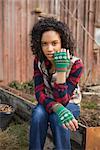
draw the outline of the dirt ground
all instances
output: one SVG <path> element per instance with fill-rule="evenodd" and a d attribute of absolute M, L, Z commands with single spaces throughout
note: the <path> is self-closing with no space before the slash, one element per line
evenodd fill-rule
<path fill-rule="evenodd" d="M 28 150 L 29 132 L 29 125 L 25 122 L 19 121 L 18 123 L 15 119 L 5 131 L 1 131 L 0 129 L 0 150 Z M 82 94 L 81 110 L 81 114 L 79 118 L 79 122 L 80 122 L 86 126 L 92 127 L 99 126 L 100 126 L 100 90 L 98 87 L 95 91 L 95 94 L 94 91 L 95 88 L 93 86 L 93 89 L 86 89 Z M 45 145 L 44 150 L 54 150 L 54 146 L 51 139 L 47 137 Z M 78 148 L 74 149 L 72 150 L 82 150 Z"/>
<path fill-rule="evenodd" d="M 81 109 L 81 114 L 79 119 L 79 123 L 80 122 L 84 125 L 88 127 L 95 127 L 100 126 L 100 109 L 99 108 L 95 109 L 91 109 L 91 110 L 86 108 L 84 109 L 85 110 Z"/>
<path fill-rule="evenodd" d="M 84 91 L 82 95 L 81 110 L 81 114 L 79 120 L 83 124 L 89 127 L 93 127 L 100 126 L 100 87 L 99 85 L 97 89 L 97 87 L 93 87 L 89 88 L 85 91 Z"/>
<path fill-rule="evenodd" d="M 29 124 L 25 122 L 21 121 L 22 122 L 16 122 L 14 119 L 9 125 L 9 127 L 5 130 L 4 131 L 0 130 L 0 150 L 28 150 L 29 148 Z M 50 136 L 47 136 L 46 139 L 44 147 L 44 150 L 55 150 L 55 149 L 54 145 Z M 81 150 L 81 149 L 77 147 L 79 146 L 75 144 L 74 149 L 71 150 Z"/>

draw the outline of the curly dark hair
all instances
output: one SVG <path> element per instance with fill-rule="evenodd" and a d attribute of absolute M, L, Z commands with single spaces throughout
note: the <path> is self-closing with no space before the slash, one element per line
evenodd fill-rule
<path fill-rule="evenodd" d="M 35 53 L 42 62 L 44 58 L 45 57 L 42 51 L 41 43 L 41 39 L 42 35 L 45 31 L 49 31 L 52 30 L 58 32 L 60 36 L 61 40 L 61 44 L 62 48 L 69 49 L 70 54 L 73 55 L 75 46 L 75 42 L 74 40 L 71 32 L 66 24 L 60 21 L 59 21 L 52 17 L 46 17 L 48 18 L 43 18 L 38 21 L 33 27 L 30 36 L 31 34 L 31 48 L 34 55 Z"/>

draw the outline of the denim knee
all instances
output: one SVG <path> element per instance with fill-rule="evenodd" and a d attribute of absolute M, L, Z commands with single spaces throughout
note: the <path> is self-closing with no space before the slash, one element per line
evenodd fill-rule
<path fill-rule="evenodd" d="M 42 105 L 38 105 L 33 109 L 32 114 L 32 122 L 33 120 L 35 124 L 35 122 L 38 123 L 42 123 L 44 121 L 42 120 L 47 120 L 48 116 L 48 113 L 47 113 Z"/>
<path fill-rule="evenodd" d="M 70 110 L 76 119 L 77 118 L 78 118 L 80 114 L 80 106 L 76 105 L 78 104 L 72 103 L 68 103 L 68 105 L 66 105 L 66 108 Z"/>

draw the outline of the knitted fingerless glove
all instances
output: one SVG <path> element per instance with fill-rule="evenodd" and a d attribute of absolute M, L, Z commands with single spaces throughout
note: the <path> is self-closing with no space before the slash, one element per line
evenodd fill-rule
<path fill-rule="evenodd" d="M 57 73 L 58 72 L 67 72 L 67 70 L 70 64 L 70 60 L 67 56 L 67 53 L 65 52 L 55 52 L 54 55 L 54 61 Z"/>
<path fill-rule="evenodd" d="M 59 123 L 60 125 L 64 124 L 68 124 L 70 120 L 71 121 L 73 118 L 74 120 L 74 117 L 72 113 L 62 105 L 60 104 L 55 104 L 54 108 L 53 109 L 54 112 L 58 115 L 59 119 Z"/>

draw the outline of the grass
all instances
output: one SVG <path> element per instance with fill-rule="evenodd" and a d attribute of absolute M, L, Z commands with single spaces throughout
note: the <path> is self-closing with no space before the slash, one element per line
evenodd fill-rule
<path fill-rule="evenodd" d="M 81 106 L 82 108 L 93 109 L 97 109 L 97 103 L 95 102 L 88 101 L 90 102 L 87 101 L 82 103 L 81 102 Z"/>
<path fill-rule="evenodd" d="M 14 123 L 10 124 L 10 125 L 6 130 L 2 131 L 0 131 L 0 150 L 28 150 L 28 124 L 25 122 L 21 124 Z"/>

